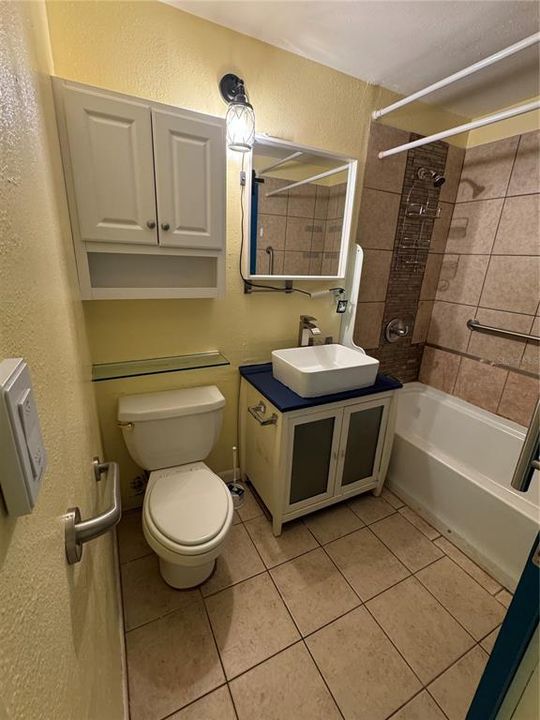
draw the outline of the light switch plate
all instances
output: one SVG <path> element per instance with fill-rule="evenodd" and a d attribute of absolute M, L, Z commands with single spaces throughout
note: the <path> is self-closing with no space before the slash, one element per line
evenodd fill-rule
<path fill-rule="evenodd" d="M 40 424 L 34 397 L 28 366 L 22 358 L 12 358 L 0 361 L 0 483 L 5 504 L 9 515 L 16 516 L 27 514 L 31 512 L 35 504 L 47 462 L 46 452 L 43 443 Z"/>

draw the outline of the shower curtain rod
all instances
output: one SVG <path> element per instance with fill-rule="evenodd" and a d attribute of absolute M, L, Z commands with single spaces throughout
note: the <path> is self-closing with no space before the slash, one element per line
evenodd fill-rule
<path fill-rule="evenodd" d="M 266 167 L 257 172 L 261 175 L 282 165 L 304 154 L 302 153 L 304 152 L 298 151 L 293 153 Z"/>
<path fill-rule="evenodd" d="M 309 183 L 325 177 L 330 176 L 349 169 L 349 164 L 346 164 L 330 170 L 313 176 L 277 189 L 270 192 L 266 194 L 266 197 L 270 197 L 277 194 Z"/>
<path fill-rule="evenodd" d="M 525 113 L 540 109 L 540 99 L 532 102 L 491 115 L 438 133 L 415 140 L 378 153 L 380 159 L 409 150 L 409 149 L 421 146 L 471 130 L 491 124 Z"/>
<path fill-rule="evenodd" d="M 372 118 L 375 120 L 391 112 L 407 105 L 437 90 L 447 86 L 482 69 L 498 62 L 539 42 L 540 42 L 540 31 L 506 48 L 497 52 L 490 56 L 420 90 L 388 106 L 372 112 Z"/>

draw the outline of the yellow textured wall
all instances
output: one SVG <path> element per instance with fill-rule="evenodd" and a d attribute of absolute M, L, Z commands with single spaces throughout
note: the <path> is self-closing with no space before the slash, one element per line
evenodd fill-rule
<path fill-rule="evenodd" d="M 50 464 L 33 514 L 16 519 L 8 516 L 0 499 L 0 717 L 12 720 L 118 720 L 123 717 L 120 632 L 111 534 L 88 545 L 80 565 L 67 566 L 64 555 L 64 530 L 62 517 L 68 507 L 79 504 L 85 517 L 104 507 L 104 497 L 96 497 L 96 484 L 89 469 L 92 456 L 100 451 L 95 405 L 89 381 L 89 357 L 69 235 L 49 77 L 49 61 L 45 6 L 41 3 L 0 2 L 0 79 L 2 110 L 0 117 L 0 357 L 24 356 L 30 366 Z"/>
<path fill-rule="evenodd" d="M 512 137 L 532 131 L 540 129 L 540 110 L 534 111 L 470 131 L 467 138 L 467 147 L 471 147 L 501 140 L 508 137 Z M 514 107 L 538 100 L 540 96 L 536 96 L 527 100 L 524 100 L 509 107 Z M 509 108 L 499 108 L 498 111 L 504 110 Z"/>
<path fill-rule="evenodd" d="M 227 111 L 216 84 L 225 72 L 235 72 L 245 79 L 257 117 L 257 131 L 361 159 L 365 153 L 371 110 L 396 96 L 323 66 L 157 2 L 49 2 L 48 9 L 55 74 L 64 78 L 220 116 Z M 237 365 L 244 363 L 269 360 L 271 349 L 295 345 L 299 314 L 306 313 L 318 318 L 324 334 L 338 336 L 338 319 L 329 300 L 312 300 L 300 294 L 244 296 L 238 270 L 240 214 L 238 174 L 240 167 L 240 154 L 229 153 L 227 207 L 227 295 L 221 300 L 105 301 L 84 303 L 93 361 L 100 362 L 190 353 L 218 349 L 231 361 L 230 369 L 197 371 L 98 384 L 96 389 L 104 443 L 108 457 L 120 459 L 128 477 L 137 471 L 129 460 L 115 422 L 116 399 L 120 393 L 132 393 L 217 382 L 227 399 L 227 419 L 218 445 L 208 462 L 217 472 L 231 467 L 230 448 L 236 441 Z M 427 133 L 452 124 L 456 117 L 420 106 L 400 114 L 399 122 L 409 129 Z"/>

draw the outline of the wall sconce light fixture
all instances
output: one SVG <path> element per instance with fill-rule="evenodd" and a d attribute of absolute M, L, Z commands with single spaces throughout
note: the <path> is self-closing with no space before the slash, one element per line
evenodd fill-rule
<path fill-rule="evenodd" d="M 227 144 L 230 149 L 240 152 L 249 152 L 253 147 L 255 136 L 255 116 L 253 108 L 248 100 L 243 80 L 237 76 L 229 73 L 223 76 L 220 81 L 219 86 L 222 97 L 229 105 L 226 117 L 227 133 Z"/>

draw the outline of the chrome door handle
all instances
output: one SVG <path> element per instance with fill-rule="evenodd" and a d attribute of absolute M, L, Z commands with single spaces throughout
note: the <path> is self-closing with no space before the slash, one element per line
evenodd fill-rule
<path fill-rule="evenodd" d="M 540 463 L 538 458 L 540 439 L 540 399 L 536 405 L 514 472 L 511 483 L 512 487 L 521 492 L 527 492 L 531 481 L 534 470 L 540 470 Z"/>
<path fill-rule="evenodd" d="M 82 521 L 79 507 L 69 508 L 65 517 L 65 545 L 66 557 L 69 564 L 80 562 L 82 556 L 83 544 L 98 537 L 113 528 L 121 520 L 121 500 L 118 462 L 101 462 L 96 456 L 93 460 L 94 474 L 97 483 L 101 480 L 103 473 L 107 472 L 107 478 L 112 484 L 113 503 L 106 511 L 92 518 Z"/>
<path fill-rule="evenodd" d="M 270 417 L 266 418 L 265 419 L 264 415 L 266 411 L 266 407 L 263 402 L 259 402 L 256 406 L 252 407 L 248 407 L 249 413 L 258 421 L 260 425 L 264 426 L 273 424 L 277 424 L 277 414 L 273 413 Z"/>

